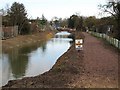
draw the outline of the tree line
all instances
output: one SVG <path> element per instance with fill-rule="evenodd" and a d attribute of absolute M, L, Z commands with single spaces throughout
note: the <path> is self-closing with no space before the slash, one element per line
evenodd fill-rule
<path fill-rule="evenodd" d="M 3 17 L 2 21 L 2 25 L 5 26 L 13 26 L 17 25 L 18 27 L 18 34 L 26 34 L 30 32 L 30 26 L 29 21 L 27 17 L 27 12 L 24 5 L 21 3 L 14 2 L 10 8 L 7 8 L 6 12 L 4 9 L 3 12 L 5 13 L 2 13 L 2 17 Z"/>
<path fill-rule="evenodd" d="M 95 16 L 86 17 L 78 15 L 79 14 L 74 14 L 69 17 L 64 19 L 55 17 L 56 20 L 48 22 L 52 27 L 53 23 L 56 27 L 63 27 L 75 29 L 78 31 L 82 31 L 91 30 L 97 32 L 109 34 L 111 36 L 116 38 L 120 40 L 120 1 L 116 0 L 108 0 L 108 2 L 104 5 L 100 5 L 98 6 L 99 8 L 102 12 L 112 14 L 109 16 L 100 18 L 96 18 Z M 19 34 L 26 34 L 30 33 L 30 25 L 29 21 L 30 21 L 27 16 L 27 12 L 24 5 L 21 3 L 14 2 L 10 8 L 7 8 L 6 13 L 5 11 L 1 9 L 3 16 L 3 25 L 6 26 L 12 26 L 16 25 L 18 26 L 18 30 Z M 38 17 L 37 22 L 38 26 L 43 27 L 43 25 L 46 25 L 48 21 L 47 20 L 42 14 L 42 19 L 41 21 Z"/>
<path fill-rule="evenodd" d="M 33 21 L 37 23 L 39 27 L 41 24 L 41 26 L 46 24 L 47 23 L 47 19 L 45 19 L 45 18 L 42 14 L 42 20 L 39 19 L 31 20 L 28 18 L 28 15 L 24 5 L 22 3 L 14 2 L 10 8 L 8 6 L 6 10 L 2 9 L 0 10 L 2 13 L 2 25 L 5 26 L 16 26 L 17 24 L 18 28 L 18 34 L 21 35 L 28 34 L 32 32 L 31 27 L 31 23 L 29 22 Z"/>
<path fill-rule="evenodd" d="M 99 5 L 100 8 L 103 12 L 111 14 L 111 16 L 114 20 L 115 21 L 114 24 L 115 31 L 114 29 L 115 35 L 115 37 L 119 39 L 120 41 L 120 0 L 108 0 L 107 4 L 103 5 Z"/>
<path fill-rule="evenodd" d="M 111 15 L 109 16 L 100 18 L 96 18 L 95 16 L 86 17 L 75 14 L 71 15 L 69 18 L 61 20 L 59 20 L 60 24 L 60 26 L 65 27 L 72 28 L 73 30 L 73 28 L 77 30 L 78 31 L 83 31 L 90 30 L 95 32 L 104 33 L 116 38 L 120 40 L 120 1 L 115 0 L 111 0 L 106 3 L 108 4 L 102 5 L 98 5 L 99 9 L 105 14 L 105 13 L 109 13 Z"/>

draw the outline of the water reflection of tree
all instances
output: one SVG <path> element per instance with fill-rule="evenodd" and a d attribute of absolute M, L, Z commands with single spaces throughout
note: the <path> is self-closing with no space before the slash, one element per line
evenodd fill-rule
<path fill-rule="evenodd" d="M 19 53 L 19 49 L 18 49 L 11 50 L 11 53 L 9 53 L 9 60 L 12 71 L 13 76 L 16 78 L 20 78 L 20 77 L 25 75 L 25 71 L 28 64 L 28 56 L 26 55 L 22 55 Z"/>
<path fill-rule="evenodd" d="M 70 43 L 71 46 L 74 42 L 73 40 L 68 42 Z"/>
<path fill-rule="evenodd" d="M 19 54 L 27 54 L 31 52 L 31 51 L 35 51 L 38 47 L 36 44 L 35 45 L 23 47 L 19 49 Z"/>
<path fill-rule="evenodd" d="M 32 45 L 34 46 L 28 46 L 20 48 L 15 48 L 9 52 L 9 60 L 12 72 L 12 73 L 15 78 L 19 78 L 25 75 L 25 72 L 27 68 L 29 60 L 28 62 L 28 53 L 30 53 L 32 51 L 36 50 L 38 46 L 36 45 Z"/>
<path fill-rule="evenodd" d="M 42 44 L 41 47 L 43 52 L 45 52 L 46 48 L 46 42 Z"/>
<path fill-rule="evenodd" d="M 45 52 L 46 48 L 46 42 L 44 43 L 38 43 L 24 47 L 20 48 L 16 48 L 9 50 L 11 51 L 6 51 L 7 54 L 8 52 L 9 57 L 9 61 L 12 73 L 14 77 L 15 78 L 19 78 L 25 75 L 25 72 L 27 68 L 29 62 L 28 58 L 30 57 L 27 55 L 33 51 L 37 50 L 39 48 L 37 47 L 42 47 L 42 51 Z"/>

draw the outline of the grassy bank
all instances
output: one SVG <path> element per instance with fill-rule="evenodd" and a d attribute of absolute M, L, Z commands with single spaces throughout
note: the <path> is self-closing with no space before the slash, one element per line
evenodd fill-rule
<path fill-rule="evenodd" d="M 34 43 L 40 42 L 48 40 L 54 36 L 55 32 L 51 31 L 44 31 L 46 32 L 42 32 L 29 35 L 20 35 L 16 37 L 4 40 L 2 40 L 2 50 L 8 50 L 12 48 L 18 47 L 22 47 L 33 44 Z"/>

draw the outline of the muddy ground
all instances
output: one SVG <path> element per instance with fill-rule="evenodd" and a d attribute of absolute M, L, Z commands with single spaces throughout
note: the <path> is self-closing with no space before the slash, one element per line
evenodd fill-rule
<path fill-rule="evenodd" d="M 84 50 L 82 51 L 76 51 L 74 42 L 73 44 L 68 50 L 68 51 L 61 56 L 51 70 L 41 75 L 34 77 L 23 78 L 22 80 L 18 80 L 10 81 L 9 82 L 7 85 L 3 86 L 3 90 L 7 89 L 8 88 L 118 88 L 118 51 L 109 45 L 105 46 L 107 45 L 103 42 L 103 40 L 98 39 L 86 33 L 77 32 L 76 35 L 77 38 L 84 38 Z"/>

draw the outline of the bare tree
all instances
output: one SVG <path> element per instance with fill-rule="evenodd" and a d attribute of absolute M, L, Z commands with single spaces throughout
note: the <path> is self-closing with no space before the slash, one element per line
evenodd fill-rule
<path fill-rule="evenodd" d="M 112 15 L 115 19 L 117 25 L 116 32 L 116 36 L 120 41 L 120 0 L 108 0 L 107 4 L 103 5 L 99 5 L 100 9 L 101 10 L 106 13 L 108 13 Z"/>

